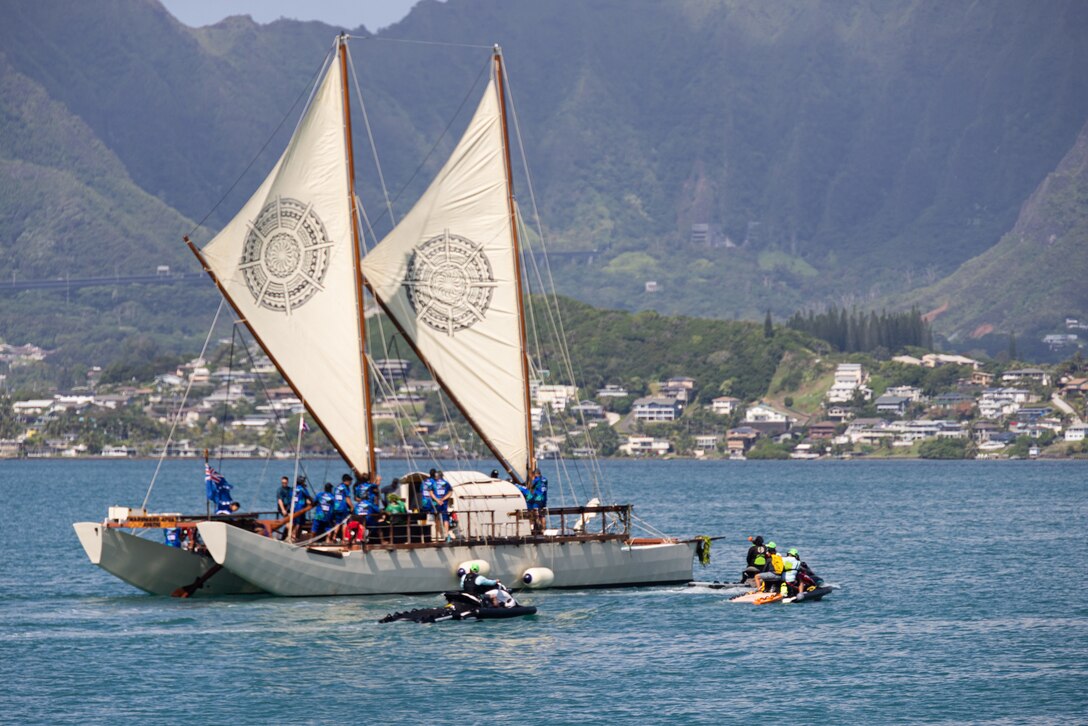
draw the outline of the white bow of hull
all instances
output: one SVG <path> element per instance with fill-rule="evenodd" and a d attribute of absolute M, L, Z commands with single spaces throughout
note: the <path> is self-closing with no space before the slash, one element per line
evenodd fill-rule
<path fill-rule="evenodd" d="M 647 585 L 688 582 L 692 576 L 694 542 L 674 542 L 633 546 L 619 541 L 578 541 L 462 546 L 456 544 L 406 549 L 371 549 L 365 552 L 354 550 L 343 555 L 319 554 L 307 549 L 262 536 L 219 522 L 203 522 L 197 527 L 215 562 L 273 594 L 287 596 L 313 596 L 428 593 L 454 589 L 458 586 L 457 565 L 470 560 L 484 560 L 490 564 L 490 576 L 512 587 L 519 586 L 522 574 L 532 567 L 547 567 L 554 572 L 553 588 Z"/>
<path fill-rule="evenodd" d="M 73 526 L 91 562 L 129 584 L 154 595 L 170 595 L 179 588 L 191 585 L 208 572 L 215 564 L 212 558 L 131 534 L 116 528 L 109 528 L 97 522 L 77 522 Z M 202 587 L 193 592 L 193 596 L 206 596 L 257 593 L 262 591 L 223 567 L 206 580 Z"/>

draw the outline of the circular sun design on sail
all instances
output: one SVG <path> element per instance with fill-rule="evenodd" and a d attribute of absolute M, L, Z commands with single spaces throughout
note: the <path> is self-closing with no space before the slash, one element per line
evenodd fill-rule
<path fill-rule="evenodd" d="M 310 300 L 315 293 L 322 290 L 330 259 L 330 251 L 334 243 L 329 238 L 322 222 L 311 206 L 291 198 L 280 197 L 265 206 L 250 225 L 244 244 L 239 268 L 257 306 L 290 314 Z"/>
<path fill-rule="evenodd" d="M 418 318 L 432 328 L 450 335 L 467 328 L 484 319 L 496 284 L 490 263 L 483 251 L 483 247 L 466 238 L 450 234 L 448 230 L 416 247 L 409 262 L 407 275 L 403 283 L 407 291 L 409 301 Z"/>

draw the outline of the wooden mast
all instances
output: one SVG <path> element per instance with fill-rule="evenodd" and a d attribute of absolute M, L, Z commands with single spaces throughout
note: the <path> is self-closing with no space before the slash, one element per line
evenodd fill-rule
<path fill-rule="evenodd" d="M 359 330 L 359 341 L 364 397 L 369 473 L 372 481 L 376 481 L 377 467 L 375 452 L 369 368 L 366 357 L 366 338 L 364 308 L 364 290 L 360 256 L 359 223 L 355 192 L 355 169 L 353 148 L 347 61 L 347 34 L 341 34 L 338 40 L 338 50 L 341 73 L 344 120 L 345 139 L 349 179 L 349 205 L 351 210 L 353 259 Z"/>
<path fill-rule="evenodd" d="M 507 197 L 510 228 L 512 237 L 513 253 L 517 299 L 517 306 L 525 417 L 525 428 L 527 435 L 527 472 L 526 485 L 531 481 L 531 473 L 536 467 L 535 446 L 533 438 L 526 331 L 517 218 L 513 189 L 512 169 L 506 108 L 502 56 L 501 48 L 497 43 L 493 48 L 493 57 L 501 121 L 507 190 Z"/>

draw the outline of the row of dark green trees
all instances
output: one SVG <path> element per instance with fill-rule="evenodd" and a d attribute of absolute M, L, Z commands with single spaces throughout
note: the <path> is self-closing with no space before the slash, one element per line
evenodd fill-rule
<path fill-rule="evenodd" d="M 933 350 L 933 340 L 931 328 L 916 308 L 908 312 L 894 313 L 840 309 L 833 306 L 824 312 L 807 311 L 795 313 L 787 322 L 788 327 L 827 341 L 838 350 L 844 352 L 872 352 L 880 348 L 893 352 L 912 346 Z"/>

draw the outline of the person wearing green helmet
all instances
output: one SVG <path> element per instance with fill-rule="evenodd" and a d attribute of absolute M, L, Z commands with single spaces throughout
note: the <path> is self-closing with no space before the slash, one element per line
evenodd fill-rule
<path fill-rule="evenodd" d="M 784 570 L 784 560 L 782 556 L 777 553 L 776 543 L 772 541 L 767 543 L 766 547 L 767 553 L 767 567 L 765 571 L 756 575 L 754 579 L 757 589 L 761 591 L 770 590 L 772 585 L 776 585 L 782 582 L 782 574 Z"/>
<path fill-rule="evenodd" d="M 462 574 L 460 582 L 461 590 L 466 593 L 477 596 L 489 588 L 493 588 L 498 585 L 498 581 L 487 578 L 480 574 L 480 565 L 477 563 L 472 563 Z"/>

